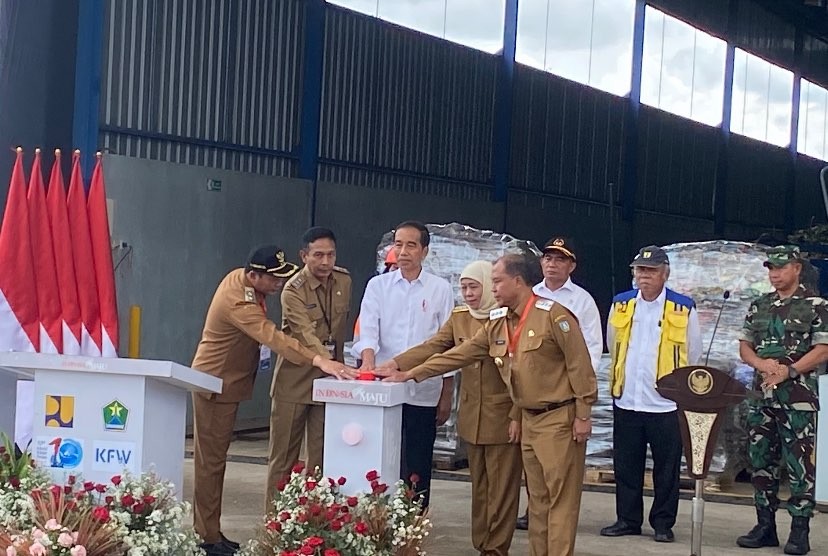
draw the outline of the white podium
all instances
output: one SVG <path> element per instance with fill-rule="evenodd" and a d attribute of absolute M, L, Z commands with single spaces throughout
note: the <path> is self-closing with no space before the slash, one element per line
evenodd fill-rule
<path fill-rule="evenodd" d="M 823 375 L 819 377 L 819 384 L 820 410 L 817 420 L 816 473 L 815 498 L 819 503 L 828 503 L 828 375 Z"/>
<path fill-rule="evenodd" d="M 152 469 L 162 478 L 174 482 L 179 498 L 182 492 L 187 396 L 189 391 L 221 392 L 222 381 L 210 375 L 170 362 L 163 361 L 24 353 L 0 353 L 0 396 L 8 396 L 7 387 L 15 384 L 17 380 L 34 380 L 34 418 L 31 451 L 38 465 L 48 471 L 56 482 L 62 484 L 70 474 L 81 476 L 84 480 L 107 483 L 111 477 L 127 470 L 135 474 Z M 15 404 L 4 405 L 0 415 L 0 429 L 12 434 Z"/>
<path fill-rule="evenodd" d="M 349 495 L 372 490 L 365 476 L 371 470 L 379 471 L 381 481 L 387 484 L 391 493 L 400 476 L 402 410 L 401 405 L 409 401 L 413 383 L 389 383 L 365 381 L 349 381 L 323 378 L 314 381 L 313 400 L 326 403 L 323 472 L 325 476 L 336 479 L 342 475 L 348 479 L 341 491 Z"/>

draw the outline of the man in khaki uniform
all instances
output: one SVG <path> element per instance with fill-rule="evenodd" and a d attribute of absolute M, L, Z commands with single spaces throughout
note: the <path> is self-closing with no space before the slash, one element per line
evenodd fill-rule
<path fill-rule="evenodd" d="M 392 374 L 387 381 L 422 380 L 492 356 L 515 404 L 522 410 L 522 452 L 530 493 L 529 543 L 531 556 L 573 555 L 579 514 L 585 459 L 585 443 L 591 433 L 591 408 L 597 397 L 597 384 L 587 348 L 576 318 L 566 309 L 553 301 L 537 298 L 530 288 L 539 281 L 540 269 L 537 259 L 520 255 L 507 255 L 497 260 L 492 274 L 495 297 L 502 308 L 491 310 L 488 323 L 473 338 L 442 354 L 433 356 L 423 364 L 408 371 Z"/>
<path fill-rule="evenodd" d="M 488 357 L 462 368 L 457 427 L 458 435 L 466 441 L 472 486 L 472 543 L 483 556 L 507 556 L 511 545 L 518 509 L 522 471 L 520 440 L 520 410 L 513 405 L 507 388 L 492 357 Z M 460 289 L 466 304 L 455 308 L 448 321 L 432 338 L 391 359 L 380 367 L 395 370 L 408 370 L 426 361 L 430 356 L 444 352 L 469 340 L 489 321 L 489 312 L 498 306 L 492 293 L 492 264 L 487 261 L 475 261 L 465 267 L 460 276 Z"/>
<path fill-rule="evenodd" d="M 326 228 L 312 227 L 304 235 L 300 255 L 305 266 L 288 281 L 281 295 L 283 332 L 320 356 L 342 361 L 352 282 L 347 270 L 336 266 L 336 240 L 332 231 Z M 307 438 L 307 469 L 322 468 L 324 437 L 324 405 L 312 402 L 312 385 L 314 380 L 325 376 L 323 372 L 308 363 L 297 364 L 284 357 L 280 357 L 271 387 L 272 405 L 270 423 L 269 459 L 266 506 L 268 510 L 277 482 L 288 474 L 299 459 L 303 438 Z"/>
<path fill-rule="evenodd" d="M 269 349 L 298 364 L 314 365 L 326 373 L 342 378 L 355 378 L 354 370 L 302 346 L 296 339 L 285 336 L 266 315 L 265 297 L 279 292 L 288 278 L 297 272 L 298 267 L 286 261 L 282 250 L 274 246 L 265 246 L 254 251 L 249 258 L 246 267 L 233 270 L 220 283 L 208 310 L 202 335 L 191 367 L 223 379 L 222 394 L 193 393 L 194 442 L 194 528 L 204 541 L 202 547 L 209 556 L 225 556 L 233 554 L 239 545 L 226 539 L 220 531 L 221 504 L 227 452 L 231 441 L 239 402 L 251 398 L 261 349 Z"/>

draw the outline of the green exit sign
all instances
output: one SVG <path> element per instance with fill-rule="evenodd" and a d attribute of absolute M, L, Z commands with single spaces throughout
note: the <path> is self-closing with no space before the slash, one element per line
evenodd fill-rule
<path fill-rule="evenodd" d="M 207 183 L 207 190 L 210 191 L 221 191 L 222 186 L 222 182 L 220 180 L 210 179 L 209 179 Z"/>

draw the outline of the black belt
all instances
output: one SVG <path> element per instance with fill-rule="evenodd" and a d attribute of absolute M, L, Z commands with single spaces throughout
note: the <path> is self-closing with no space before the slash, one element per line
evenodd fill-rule
<path fill-rule="evenodd" d="M 571 404 L 575 403 L 575 399 L 573 398 L 565 401 L 551 403 L 544 407 L 539 409 L 524 409 L 528 414 L 535 416 L 540 415 Z"/>

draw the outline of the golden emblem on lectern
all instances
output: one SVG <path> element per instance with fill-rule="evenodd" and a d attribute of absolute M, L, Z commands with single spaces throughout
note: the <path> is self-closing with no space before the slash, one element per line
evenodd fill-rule
<path fill-rule="evenodd" d="M 708 394 L 713 389 L 713 378 L 711 373 L 705 369 L 699 367 L 690 373 L 687 380 L 688 386 L 691 392 L 699 396 Z"/>

